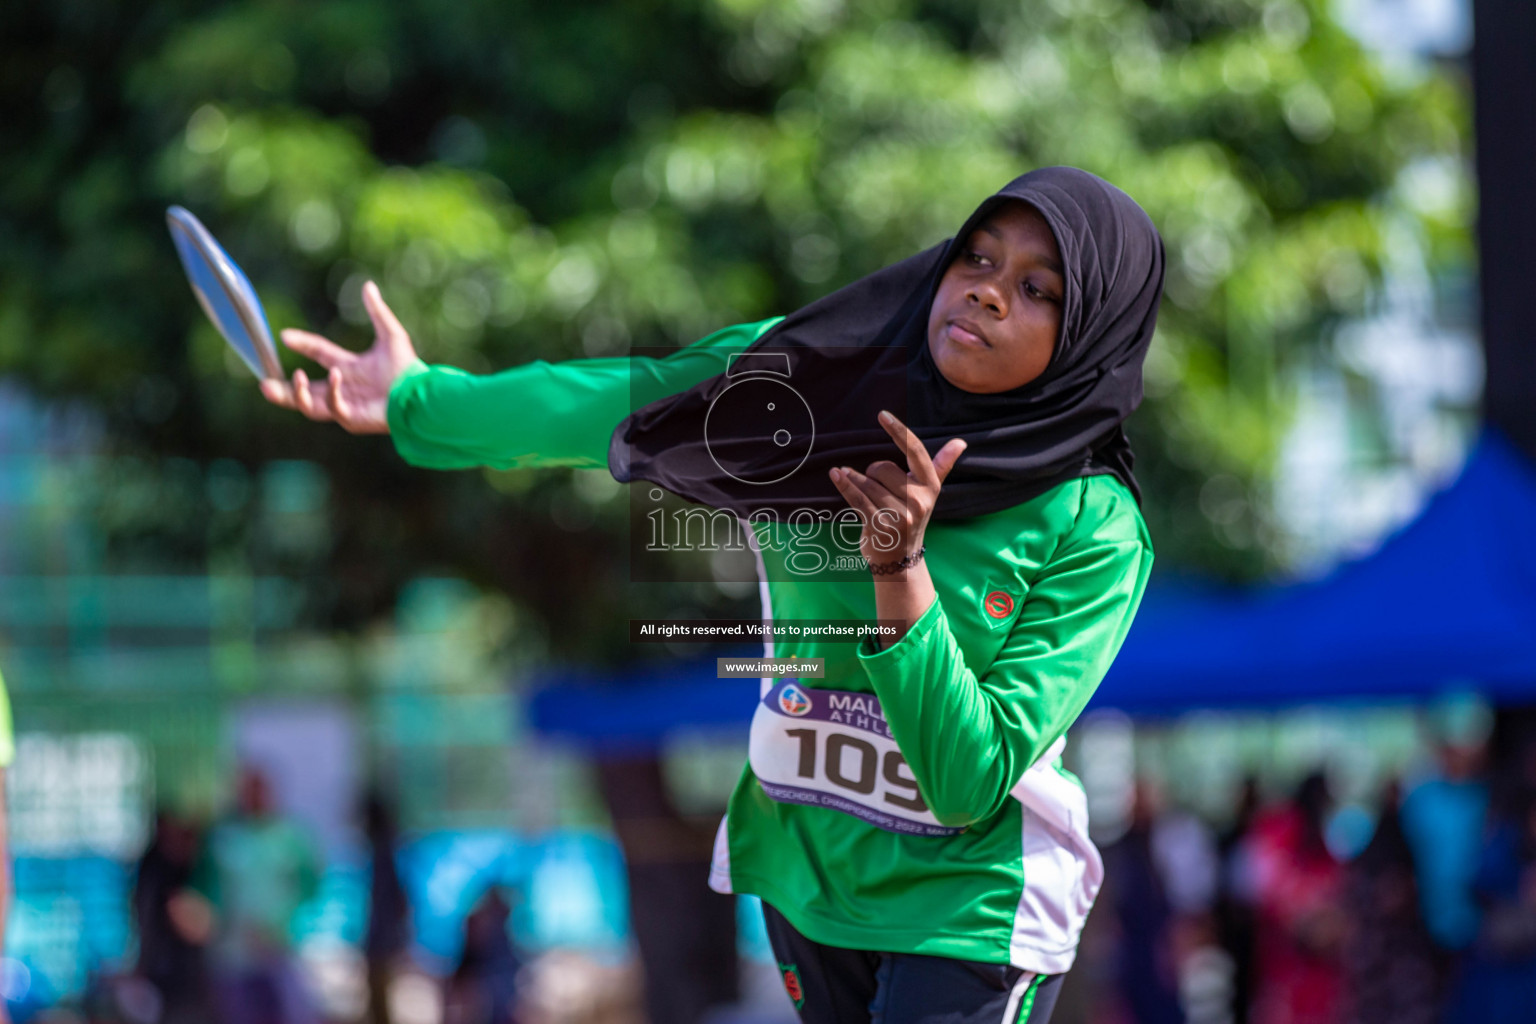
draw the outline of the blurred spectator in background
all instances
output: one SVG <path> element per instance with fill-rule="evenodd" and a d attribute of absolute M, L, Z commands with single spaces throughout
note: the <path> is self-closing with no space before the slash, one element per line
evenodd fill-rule
<path fill-rule="evenodd" d="M 1463 956 L 1451 996 L 1447 1020 L 1495 1024 L 1536 1020 L 1536 733 L 1528 716 L 1509 716 L 1526 719 L 1511 741 L 1496 776 L 1501 782 L 1493 801 L 1471 888 L 1481 913 L 1478 934 Z"/>
<path fill-rule="evenodd" d="M 1368 845 L 1346 868 L 1345 906 L 1353 927 L 1346 943 L 1345 963 L 1348 1024 L 1432 1024 L 1439 1019 L 1441 995 L 1438 983 L 1437 954 L 1423 921 L 1417 889 L 1413 856 L 1400 821 L 1400 789 L 1395 781 L 1386 786 L 1375 831 Z"/>
<path fill-rule="evenodd" d="M 5 783 L 6 773 L 14 758 L 15 748 L 11 709 L 4 678 L 0 675 L 0 955 L 5 951 L 5 928 L 13 900 L 14 885 L 10 854 L 9 829 Z M 9 1015 L 5 999 L 0 996 L 0 1024 L 9 1024 Z"/>
<path fill-rule="evenodd" d="M 1339 1019 L 1341 988 L 1340 960 L 1347 924 L 1342 908 L 1343 870 L 1324 842 L 1324 825 L 1331 802 L 1326 777 L 1318 770 L 1303 779 L 1291 801 L 1259 815 L 1247 842 L 1257 911 L 1257 968 L 1251 1018 L 1256 1024 L 1331 1024 Z"/>
<path fill-rule="evenodd" d="M 161 1008 L 157 1019 L 163 1024 L 197 1024 L 207 1019 L 210 1011 L 204 950 L 212 925 L 206 902 L 192 894 L 189 889 L 199 857 L 199 838 L 197 827 L 164 809 L 156 814 L 153 835 L 138 864 L 131 906 L 138 934 L 137 975 L 154 987 Z"/>
<path fill-rule="evenodd" d="M 445 1004 L 444 1024 L 513 1024 L 517 997 L 516 979 L 520 963 L 512 943 L 508 928 L 511 907 L 494 885 L 485 893 L 466 919 L 463 951 L 458 965 L 448 982 Z"/>
<path fill-rule="evenodd" d="M 1218 939 L 1231 961 L 1230 1003 L 1232 1024 L 1247 1024 L 1253 991 L 1256 925 L 1255 898 L 1245 839 L 1252 829 L 1260 811 L 1260 791 L 1257 777 L 1249 774 L 1243 781 L 1231 821 L 1218 837 L 1219 887 L 1215 914 Z"/>
<path fill-rule="evenodd" d="M 1181 1024 L 1184 1018 L 1178 999 L 1178 970 L 1173 931 L 1174 917 L 1165 881 L 1154 850 L 1154 833 L 1161 803 L 1156 790 L 1145 780 L 1137 780 L 1134 792 L 1130 826 L 1122 837 L 1104 850 L 1106 903 L 1112 908 L 1120 928 L 1115 953 L 1115 978 L 1122 1005 L 1131 1020 L 1139 1024 Z"/>
<path fill-rule="evenodd" d="M 201 887 L 212 906 L 216 923 L 213 966 L 220 1024 L 312 1024 L 318 1019 L 313 1001 L 293 955 L 291 933 L 296 911 L 315 893 L 318 883 L 318 864 L 310 840 L 300 826 L 278 814 L 267 778 L 249 765 L 239 772 L 235 813 L 212 831 L 200 875 Z"/>
<path fill-rule="evenodd" d="M 1420 905 L 1430 936 L 1444 953 L 1443 963 L 1450 963 L 1450 954 L 1467 948 L 1478 934 L 1479 914 L 1472 889 L 1482 843 L 1490 793 L 1483 774 L 1489 725 L 1486 707 L 1468 697 L 1443 700 L 1430 713 L 1426 723 L 1436 752 L 1437 772 L 1410 790 L 1401 807 L 1401 824 L 1414 860 Z"/>
<path fill-rule="evenodd" d="M 707 881 L 720 814 L 683 815 L 675 804 L 659 759 L 651 752 L 613 752 L 597 760 L 598 782 L 624 854 L 629 891 L 630 922 L 643 970 L 645 1010 L 649 1021 L 671 1024 L 700 1024 L 713 1007 L 734 1003 L 740 996 L 737 954 L 736 901 L 710 891 Z"/>
<path fill-rule="evenodd" d="M 363 824 L 370 855 L 371 871 L 367 925 L 363 941 L 363 952 L 367 966 L 368 1000 L 368 1020 L 373 1024 L 390 1024 L 388 993 L 394 974 L 407 953 L 410 940 L 410 907 L 398 871 L 396 858 L 398 834 L 393 808 L 381 792 L 375 790 L 368 795 L 363 805 Z"/>
<path fill-rule="evenodd" d="M 1117 986 L 1124 1011 L 1138 1024 L 1224 1019 L 1230 999 L 1229 971 L 1213 961 L 1212 954 L 1218 959 L 1212 913 L 1218 881 L 1218 862 L 1215 841 L 1207 825 L 1194 814 L 1180 808 L 1165 808 L 1158 790 L 1147 780 L 1139 780 L 1134 788 L 1131 823 L 1125 835 L 1105 851 L 1109 898 L 1119 924 L 1119 940 L 1115 954 Z"/>
<path fill-rule="evenodd" d="M 1176 991 L 1183 1018 L 1191 1024 L 1226 1022 L 1231 1000 L 1231 969 L 1229 960 L 1218 945 L 1213 914 L 1219 882 L 1219 861 L 1214 833 L 1203 819 L 1185 807 L 1166 807 L 1153 824 L 1151 840 L 1152 853 L 1172 915 L 1170 936 L 1176 971 Z"/>

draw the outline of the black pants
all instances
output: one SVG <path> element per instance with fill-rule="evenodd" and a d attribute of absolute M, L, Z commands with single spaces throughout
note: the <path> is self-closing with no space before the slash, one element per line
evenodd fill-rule
<path fill-rule="evenodd" d="M 763 909 L 767 930 L 786 990 L 805 1024 L 1048 1024 L 1064 975 L 1030 977 L 1015 967 L 932 956 L 852 950 L 818 944 L 802 935 L 776 910 L 764 902 Z"/>

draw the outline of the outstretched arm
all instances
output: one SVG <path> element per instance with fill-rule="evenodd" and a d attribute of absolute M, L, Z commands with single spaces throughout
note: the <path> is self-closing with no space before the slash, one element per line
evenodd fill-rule
<path fill-rule="evenodd" d="M 442 469 L 488 466 L 500 469 L 561 466 L 605 469 L 613 429 L 631 412 L 654 401 L 678 393 L 726 370 L 729 355 L 750 345 L 777 321 L 729 327 L 662 358 L 622 357 L 545 362 L 536 361 L 483 377 L 449 367 L 427 367 L 419 362 L 410 367 L 394 387 L 388 406 L 388 421 L 397 452 L 413 465 Z"/>
<path fill-rule="evenodd" d="M 300 369 L 290 382 L 264 382 L 263 394 L 275 404 L 294 409 L 317 421 L 334 421 L 353 433 L 390 433 L 400 455 L 414 465 L 443 470 L 487 466 L 502 469 L 542 466 L 605 468 L 609 438 L 615 426 L 635 408 L 686 389 L 725 370 L 729 355 L 750 345 L 778 323 L 778 318 L 726 328 L 663 358 L 624 357 L 529 363 L 497 374 L 475 375 L 450 367 L 425 365 L 417 356 L 408 335 L 371 282 L 364 287 L 364 301 L 377 333 L 372 348 L 356 354 L 310 332 L 286 329 L 281 336 L 286 345 L 327 369 L 325 381 L 313 381 Z"/>

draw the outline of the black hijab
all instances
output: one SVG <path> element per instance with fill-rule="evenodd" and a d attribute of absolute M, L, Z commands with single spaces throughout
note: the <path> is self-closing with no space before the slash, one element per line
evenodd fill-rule
<path fill-rule="evenodd" d="M 826 475 L 833 466 L 862 467 L 879 458 L 902 459 L 875 416 L 889 408 L 920 436 L 931 453 L 952 437 L 963 437 L 969 445 L 942 487 L 934 518 L 963 519 L 1021 504 L 1070 479 L 1112 473 L 1141 500 L 1122 423 L 1142 401 L 1142 364 L 1154 330 L 1164 271 L 1164 250 L 1154 224 L 1132 198 L 1103 180 L 1078 168 L 1050 167 L 1023 174 L 980 205 L 952 239 L 854 282 L 790 315 L 734 360 L 728 372 L 638 410 L 620 424 L 612 437 L 608 463 L 616 480 L 650 480 L 685 498 L 747 516 L 754 512 L 835 511 L 847 506 Z M 930 306 L 942 275 L 970 236 L 998 206 L 1014 199 L 1038 209 L 1056 238 L 1065 271 L 1060 333 L 1045 372 L 1025 386 L 995 394 L 968 393 L 947 382 L 930 357 L 927 328 Z"/>

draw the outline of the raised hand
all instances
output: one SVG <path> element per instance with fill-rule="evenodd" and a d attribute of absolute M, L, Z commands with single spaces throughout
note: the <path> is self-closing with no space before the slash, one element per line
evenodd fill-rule
<path fill-rule="evenodd" d="M 955 437 L 946 443 L 931 460 L 919 437 L 888 411 L 879 416 L 881 425 L 905 452 L 910 473 L 888 459 L 872 463 L 861 473 L 849 467 L 834 468 L 829 474 L 835 486 L 864 521 L 860 545 L 863 557 L 872 564 L 892 563 L 916 552 L 923 546 L 923 537 L 944 480 L 966 448 L 966 441 Z"/>
<path fill-rule="evenodd" d="M 291 384 L 270 379 L 261 382 L 262 395 L 274 404 L 296 410 L 315 421 L 334 421 L 353 434 L 388 433 L 387 408 L 391 387 L 403 371 L 418 359 L 408 334 L 385 303 L 376 284 L 371 281 L 362 286 L 362 300 L 377 333 L 373 345 L 361 354 L 347 350 L 319 335 L 304 330 L 286 329 L 281 332 L 282 343 L 294 351 L 315 361 L 328 371 L 325 381 L 311 381 L 303 369 L 294 370 Z"/>

